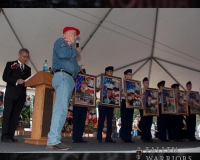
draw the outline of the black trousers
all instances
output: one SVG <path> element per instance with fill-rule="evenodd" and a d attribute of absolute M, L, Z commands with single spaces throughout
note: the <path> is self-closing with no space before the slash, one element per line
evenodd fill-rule
<path fill-rule="evenodd" d="M 169 115 L 168 124 L 167 128 L 168 132 L 168 136 L 169 140 L 173 140 L 172 126 L 172 115 Z"/>
<path fill-rule="evenodd" d="M 139 110 L 141 119 L 140 122 L 141 120 L 141 127 L 142 135 L 141 139 L 143 140 L 147 140 L 147 141 L 152 139 L 151 130 L 151 128 L 153 120 L 153 116 L 143 116 L 143 110 Z"/>
<path fill-rule="evenodd" d="M 161 104 L 159 104 L 159 112 L 160 114 L 157 118 L 158 132 L 158 138 L 161 140 L 167 139 L 167 130 L 169 123 L 168 125 L 169 120 L 169 116 L 171 115 L 166 114 L 162 114 L 161 109 Z"/>
<path fill-rule="evenodd" d="M 87 107 L 73 106 L 73 128 L 72 139 L 74 140 L 81 141 L 84 139 L 82 138 L 85 127 L 85 122 L 88 108 L 87 110 Z"/>
<path fill-rule="evenodd" d="M 16 100 L 5 98 L 4 103 L 3 119 L 2 128 L 2 134 L 1 139 L 8 138 L 13 138 L 14 136 L 15 131 L 18 124 L 19 116 L 21 111 L 23 107 L 25 102 L 25 98 L 24 97 L 20 97 Z"/>
<path fill-rule="evenodd" d="M 99 117 L 98 122 L 98 127 L 97 140 L 102 140 L 102 133 L 104 125 L 105 118 L 107 115 L 107 129 L 106 140 L 109 140 L 107 141 L 111 140 L 112 128 L 112 123 L 113 115 L 114 107 L 98 106 Z"/>
<path fill-rule="evenodd" d="M 173 139 L 180 139 L 182 138 L 181 134 L 182 128 L 183 121 L 182 123 L 183 120 L 181 116 L 177 115 L 171 115 L 172 125 L 172 131 Z"/>
<path fill-rule="evenodd" d="M 134 109 L 132 109 L 126 108 L 126 102 L 124 98 L 121 103 L 121 110 L 120 108 L 121 116 L 121 139 L 124 140 L 130 140 L 132 139 L 132 135 L 131 133 L 132 129 L 132 125 L 133 117 Z"/>
<path fill-rule="evenodd" d="M 190 114 L 190 106 L 189 108 L 189 116 L 186 116 L 187 131 L 187 138 L 190 139 L 195 139 L 195 135 L 196 121 L 196 114 Z"/>

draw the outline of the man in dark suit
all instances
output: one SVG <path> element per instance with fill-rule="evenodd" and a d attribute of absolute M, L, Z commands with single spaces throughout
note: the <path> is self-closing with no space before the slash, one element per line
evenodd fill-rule
<path fill-rule="evenodd" d="M 3 119 L 2 128 L 2 132 L 1 141 L 4 142 L 17 142 L 18 140 L 14 138 L 15 129 L 16 129 L 18 122 L 18 118 L 26 100 L 26 87 L 24 86 L 25 80 L 26 79 L 31 76 L 31 68 L 25 64 L 29 57 L 29 52 L 27 49 L 23 48 L 21 50 L 20 48 L 18 60 L 10 62 L 7 62 L 2 78 L 7 83 L 5 95 L 4 106 Z"/>

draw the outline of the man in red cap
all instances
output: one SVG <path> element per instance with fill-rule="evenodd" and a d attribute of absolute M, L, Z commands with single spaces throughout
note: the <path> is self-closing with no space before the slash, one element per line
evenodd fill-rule
<path fill-rule="evenodd" d="M 51 122 L 50 131 L 48 134 L 47 149 L 67 150 L 71 149 L 71 146 L 63 144 L 61 141 L 61 131 L 65 122 L 69 104 L 71 97 L 75 84 L 74 80 L 81 69 L 81 67 L 79 67 L 77 62 L 76 57 L 80 54 L 81 50 L 80 48 L 73 49 L 71 45 L 74 43 L 77 37 L 80 33 L 80 32 L 77 28 L 71 27 L 65 27 L 63 30 L 63 38 L 58 38 L 54 44 L 52 63 L 52 67 L 54 74 L 53 80 L 52 81 L 52 85 L 55 90 L 56 94 L 56 97 L 53 109 L 53 113 Z"/>

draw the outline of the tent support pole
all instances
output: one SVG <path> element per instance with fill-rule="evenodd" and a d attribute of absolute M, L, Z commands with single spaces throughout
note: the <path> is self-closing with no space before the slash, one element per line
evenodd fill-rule
<path fill-rule="evenodd" d="M 118 68 L 113 71 L 121 70 L 122 69 L 130 66 L 144 61 L 147 60 L 149 60 L 149 56 L 148 58 L 143 59 L 129 64 Z M 98 76 L 102 75 L 100 74 L 98 75 L 96 76 Z"/>
<path fill-rule="evenodd" d="M 200 70 L 195 69 L 182 65 L 172 62 L 165 60 L 160 58 L 154 57 L 154 59 L 158 60 L 171 64 L 181 67 L 187 69 L 198 72 L 200 72 Z"/>
<path fill-rule="evenodd" d="M 134 75 L 147 63 L 150 59 L 151 58 L 147 59 L 148 60 L 144 62 L 133 74 Z"/>
<path fill-rule="evenodd" d="M 104 17 L 99 24 L 92 34 L 91 34 L 89 38 L 83 46 L 82 49 L 86 46 L 96 32 L 104 21 L 105 20 L 112 10 L 112 8 L 111 8 Z"/>
<path fill-rule="evenodd" d="M 12 26 L 5 13 L 3 9 L 1 9 L 2 12 L 5 18 L 8 23 L 16 38 L 22 48 L 23 48 L 23 46 L 17 35 Z M 36 72 L 38 72 L 38 71 L 32 62 L 30 58 L 29 59 L 29 60 Z"/>
<path fill-rule="evenodd" d="M 164 66 L 163 66 L 154 58 L 153 58 L 156 63 L 167 73 L 168 73 L 168 75 L 176 81 L 185 91 L 187 90 L 181 85 L 182 84 L 178 82 L 178 81 L 170 72 L 166 70 Z"/>
<path fill-rule="evenodd" d="M 151 72 L 152 68 L 152 64 L 154 52 L 155 45 L 155 41 L 157 28 L 158 14 L 158 9 L 159 11 L 158 7 L 156 10 L 155 20 L 154 33 L 153 40 L 152 44 L 153 42 L 152 47 L 151 54 L 150 59 L 151 57 L 150 61 L 149 72 L 148 77 L 150 83 Z"/>

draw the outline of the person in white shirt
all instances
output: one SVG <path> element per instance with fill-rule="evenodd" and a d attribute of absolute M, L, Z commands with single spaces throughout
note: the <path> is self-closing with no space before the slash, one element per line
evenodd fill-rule
<path fill-rule="evenodd" d="M 167 138 L 167 128 L 170 117 L 168 114 L 162 114 L 161 106 L 162 90 L 164 86 L 165 88 L 165 81 L 160 81 L 157 85 L 157 86 L 159 89 L 159 116 L 157 117 L 158 127 L 158 137 L 161 141 L 162 142 L 169 142 L 169 140 Z"/>
<path fill-rule="evenodd" d="M 191 141 L 198 141 L 195 136 L 196 120 L 196 114 L 191 114 L 190 111 L 190 106 L 192 102 L 191 101 L 189 98 L 190 97 L 190 93 L 192 89 L 192 84 L 190 80 L 189 82 L 187 82 L 186 86 L 187 90 L 188 102 L 188 108 L 189 114 L 190 115 L 186 116 L 187 132 L 187 139 L 189 139 Z"/>
<path fill-rule="evenodd" d="M 134 109 L 128 108 L 126 108 L 126 102 L 125 98 L 127 95 L 128 94 L 124 92 L 124 89 L 126 84 L 122 84 L 123 91 L 122 96 L 121 109 L 120 107 L 121 117 L 121 140 L 125 143 L 132 143 L 135 141 L 132 141 L 132 133 L 131 135 L 132 127 L 133 117 Z M 127 80 L 128 79 L 132 79 L 132 69 L 129 69 L 124 72 L 124 75 Z"/>
<path fill-rule="evenodd" d="M 152 139 L 151 131 L 151 127 L 153 120 L 153 116 L 143 116 L 143 110 L 138 110 L 140 111 L 141 123 L 141 130 L 142 134 L 141 141 L 142 139 L 144 143 L 149 142 L 156 142 L 156 141 Z M 145 102 L 145 94 L 146 90 L 149 86 L 149 81 L 147 77 L 146 76 L 143 80 L 143 87 L 142 91 L 143 97 L 142 96 L 143 101 L 143 105 Z"/>
<path fill-rule="evenodd" d="M 105 140 L 106 143 L 115 143 L 117 142 L 111 139 L 112 129 L 112 123 L 114 107 L 106 106 L 99 105 L 98 108 L 99 117 L 98 121 L 97 140 L 98 143 L 102 143 L 102 133 L 104 125 L 105 117 L 107 117 L 107 132 Z M 113 76 L 113 72 L 114 68 L 113 66 L 109 66 L 105 68 L 105 75 L 109 76 Z M 96 90 L 97 92 L 101 90 L 102 88 L 101 80 L 99 79 L 97 79 L 97 88 Z M 108 86 L 111 87 L 113 86 Z"/>

